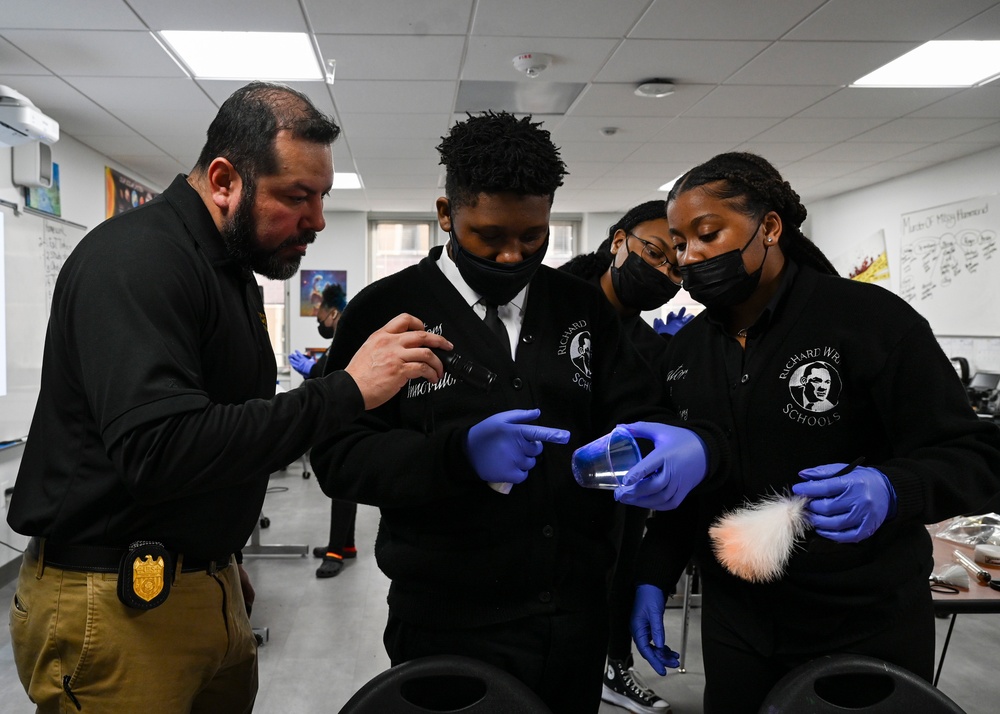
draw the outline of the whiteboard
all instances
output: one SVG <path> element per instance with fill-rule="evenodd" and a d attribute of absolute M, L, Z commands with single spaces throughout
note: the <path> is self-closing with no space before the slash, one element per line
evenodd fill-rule
<path fill-rule="evenodd" d="M 1000 198 L 994 194 L 903 214 L 900 262 L 899 294 L 929 321 L 935 334 L 1000 337 L 1000 241 Z"/>
<path fill-rule="evenodd" d="M 49 310 L 56 278 L 67 256 L 85 235 L 85 227 L 55 218 L 47 218 L 22 211 L 16 211 L 0 203 L 3 214 L 3 254 L 6 337 L 6 395 L 0 397 L 0 442 L 26 437 L 39 391 L 43 348 Z"/>

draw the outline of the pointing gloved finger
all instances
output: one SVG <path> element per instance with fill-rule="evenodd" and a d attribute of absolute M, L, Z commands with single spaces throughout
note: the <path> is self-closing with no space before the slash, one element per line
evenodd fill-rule
<path fill-rule="evenodd" d="M 570 436 L 570 432 L 565 430 L 532 425 L 526 425 L 521 428 L 521 436 L 527 440 L 536 441 L 542 441 L 551 443 L 564 444 L 568 443 Z"/>

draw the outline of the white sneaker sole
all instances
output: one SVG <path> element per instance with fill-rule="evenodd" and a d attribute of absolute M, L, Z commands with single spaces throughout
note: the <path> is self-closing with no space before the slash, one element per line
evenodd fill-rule
<path fill-rule="evenodd" d="M 605 685 L 602 686 L 602 700 L 623 708 L 636 714 L 673 714 L 668 702 L 664 707 L 654 707 L 648 706 L 638 703 L 624 695 L 617 693 Z"/>

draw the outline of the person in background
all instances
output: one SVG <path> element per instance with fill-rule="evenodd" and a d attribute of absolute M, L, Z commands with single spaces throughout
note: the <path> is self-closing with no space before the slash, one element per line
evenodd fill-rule
<path fill-rule="evenodd" d="M 668 222 L 685 288 L 707 308 L 670 341 L 665 359 L 669 404 L 688 420 L 710 421 L 729 434 L 730 469 L 701 479 L 666 471 L 647 457 L 629 471 L 615 495 L 623 503 L 654 509 L 639 555 L 633 634 L 638 650 L 661 675 L 670 663 L 663 630 L 664 595 L 693 555 L 702 579 L 702 644 L 706 677 L 705 714 L 757 712 L 770 689 L 792 668 L 822 655 L 853 652 L 889 661 L 931 681 L 934 659 L 934 618 L 928 578 L 932 568 L 932 544 L 924 524 L 975 511 L 1000 489 L 1000 430 L 976 420 L 960 381 L 924 318 L 885 288 L 840 278 L 822 252 L 800 232 L 807 212 L 794 190 L 765 158 L 744 152 L 718 155 L 680 177 L 668 195 Z M 792 553 L 783 576 L 769 583 L 750 583 L 726 571 L 714 553 L 707 530 L 719 515 L 770 495 L 790 492 L 806 499 L 805 516 L 812 529 Z M 837 390 L 825 389 L 822 413 L 799 405 L 805 373 L 819 360 Z"/>
<path fill-rule="evenodd" d="M 625 337 L 615 310 L 597 289 L 541 263 L 548 245 L 551 205 L 566 168 L 547 132 L 529 118 L 490 112 L 456 123 L 438 147 L 446 170 L 446 195 L 436 201 L 439 226 L 451 238 L 420 263 L 369 285 L 352 300 L 340 323 L 326 370 L 350 361 L 368 324 L 404 307 L 455 343 L 455 353 L 497 375 L 488 392 L 450 373 L 436 385 L 418 378 L 354 428 L 340 428 L 311 452 L 317 476 L 328 495 L 378 506 L 382 516 L 374 551 L 380 568 L 390 578 L 388 619 L 383 640 L 392 665 L 427 656 L 450 654 L 474 657 L 512 673 L 536 692 L 555 713 L 594 714 L 599 708 L 608 634 L 607 596 L 616 555 L 620 512 L 610 493 L 580 488 L 570 472 L 572 450 L 629 418 L 668 416 L 658 405 L 658 381 Z M 690 470 L 711 471 L 700 437 L 690 430 L 659 425 L 674 432 L 673 458 Z M 698 430 L 712 444 L 712 432 Z"/>
<path fill-rule="evenodd" d="M 655 371 L 665 351 L 669 340 L 692 316 L 670 312 L 659 332 L 642 318 L 641 312 L 660 308 L 677 294 L 681 283 L 666 218 L 666 201 L 654 200 L 633 207 L 609 229 L 607 239 L 592 253 L 577 256 L 558 268 L 598 285 L 623 322 L 625 332 L 639 353 Z M 635 594 L 634 561 L 649 513 L 648 509 L 627 506 L 610 599 L 610 633 L 602 694 L 603 700 L 640 714 L 668 714 L 671 705 L 643 683 L 633 669 L 632 641 L 629 623 Z"/>
<path fill-rule="evenodd" d="M 322 203 L 333 182 L 332 148 L 340 128 L 300 93 L 284 86 L 253 82 L 226 99 L 209 129 L 205 146 L 190 176 L 179 175 L 159 197 L 97 226 L 73 250 L 56 280 L 43 357 L 39 395 L 7 517 L 12 530 L 30 537 L 10 611 L 11 640 L 18 676 L 38 712 L 250 712 L 257 690 L 257 652 L 248 617 L 254 594 L 238 556 L 259 517 L 270 473 L 303 454 L 314 443 L 390 397 L 412 377 L 438 382 L 444 367 L 429 348 L 448 350 L 451 344 L 408 315 L 397 315 L 364 341 L 354 360 L 289 392 L 275 395 L 276 367 L 255 272 L 278 281 L 294 275 L 305 252 L 325 225 Z"/>
<path fill-rule="evenodd" d="M 320 335 L 325 340 L 332 341 L 341 315 L 347 304 L 346 295 L 342 287 L 337 282 L 326 286 L 322 292 L 321 303 L 316 307 L 317 328 Z M 317 358 L 306 355 L 297 350 L 288 355 L 289 365 L 305 379 L 322 376 L 328 352 L 325 352 Z"/>
<path fill-rule="evenodd" d="M 316 571 L 316 578 L 329 578 L 338 575 L 344 567 L 344 560 L 357 558 L 355 539 L 356 503 L 339 499 L 331 499 L 331 519 L 327 546 L 313 547 L 313 556 L 323 559 Z M 320 336 L 332 342 L 341 315 L 347 304 L 346 295 L 340 285 L 335 283 L 324 288 L 321 301 L 316 314 Z M 322 376 L 329 353 L 329 349 L 318 358 L 310 358 L 297 351 L 289 355 L 289 363 L 306 379 Z"/>

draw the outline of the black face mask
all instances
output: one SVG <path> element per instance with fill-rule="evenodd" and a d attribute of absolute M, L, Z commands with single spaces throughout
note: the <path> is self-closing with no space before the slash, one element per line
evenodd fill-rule
<path fill-rule="evenodd" d="M 538 251 L 518 263 L 506 264 L 478 257 L 461 248 L 454 230 L 450 232 L 450 254 L 460 273 L 469 286 L 484 299 L 497 305 L 506 304 L 527 285 L 541 264 L 548 247 L 548 237 Z"/>
<path fill-rule="evenodd" d="M 317 328 L 319 333 L 322 338 L 327 339 L 333 339 L 335 332 L 335 328 L 331 326 L 327 326 L 324 322 L 319 323 Z"/>
<path fill-rule="evenodd" d="M 741 304 L 754 292 L 759 282 L 769 246 L 765 246 L 765 254 L 760 267 L 751 274 L 747 274 L 742 255 L 756 236 L 762 224 L 762 220 L 742 249 L 735 249 L 691 265 L 678 267 L 683 279 L 683 285 L 693 298 L 707 307 L 725 308 Z"/>
<path fill-rule="evenodd" d="M 612 265 L 610 269 L 612 285 L 616 295 L 624 307 L 644 311 L 656 309 L 668 302 L 676 295 L 680 288 L 665 275 L 645 262 L 637 253 L 629 252 L 622 265 L 618 267 Z"/>

